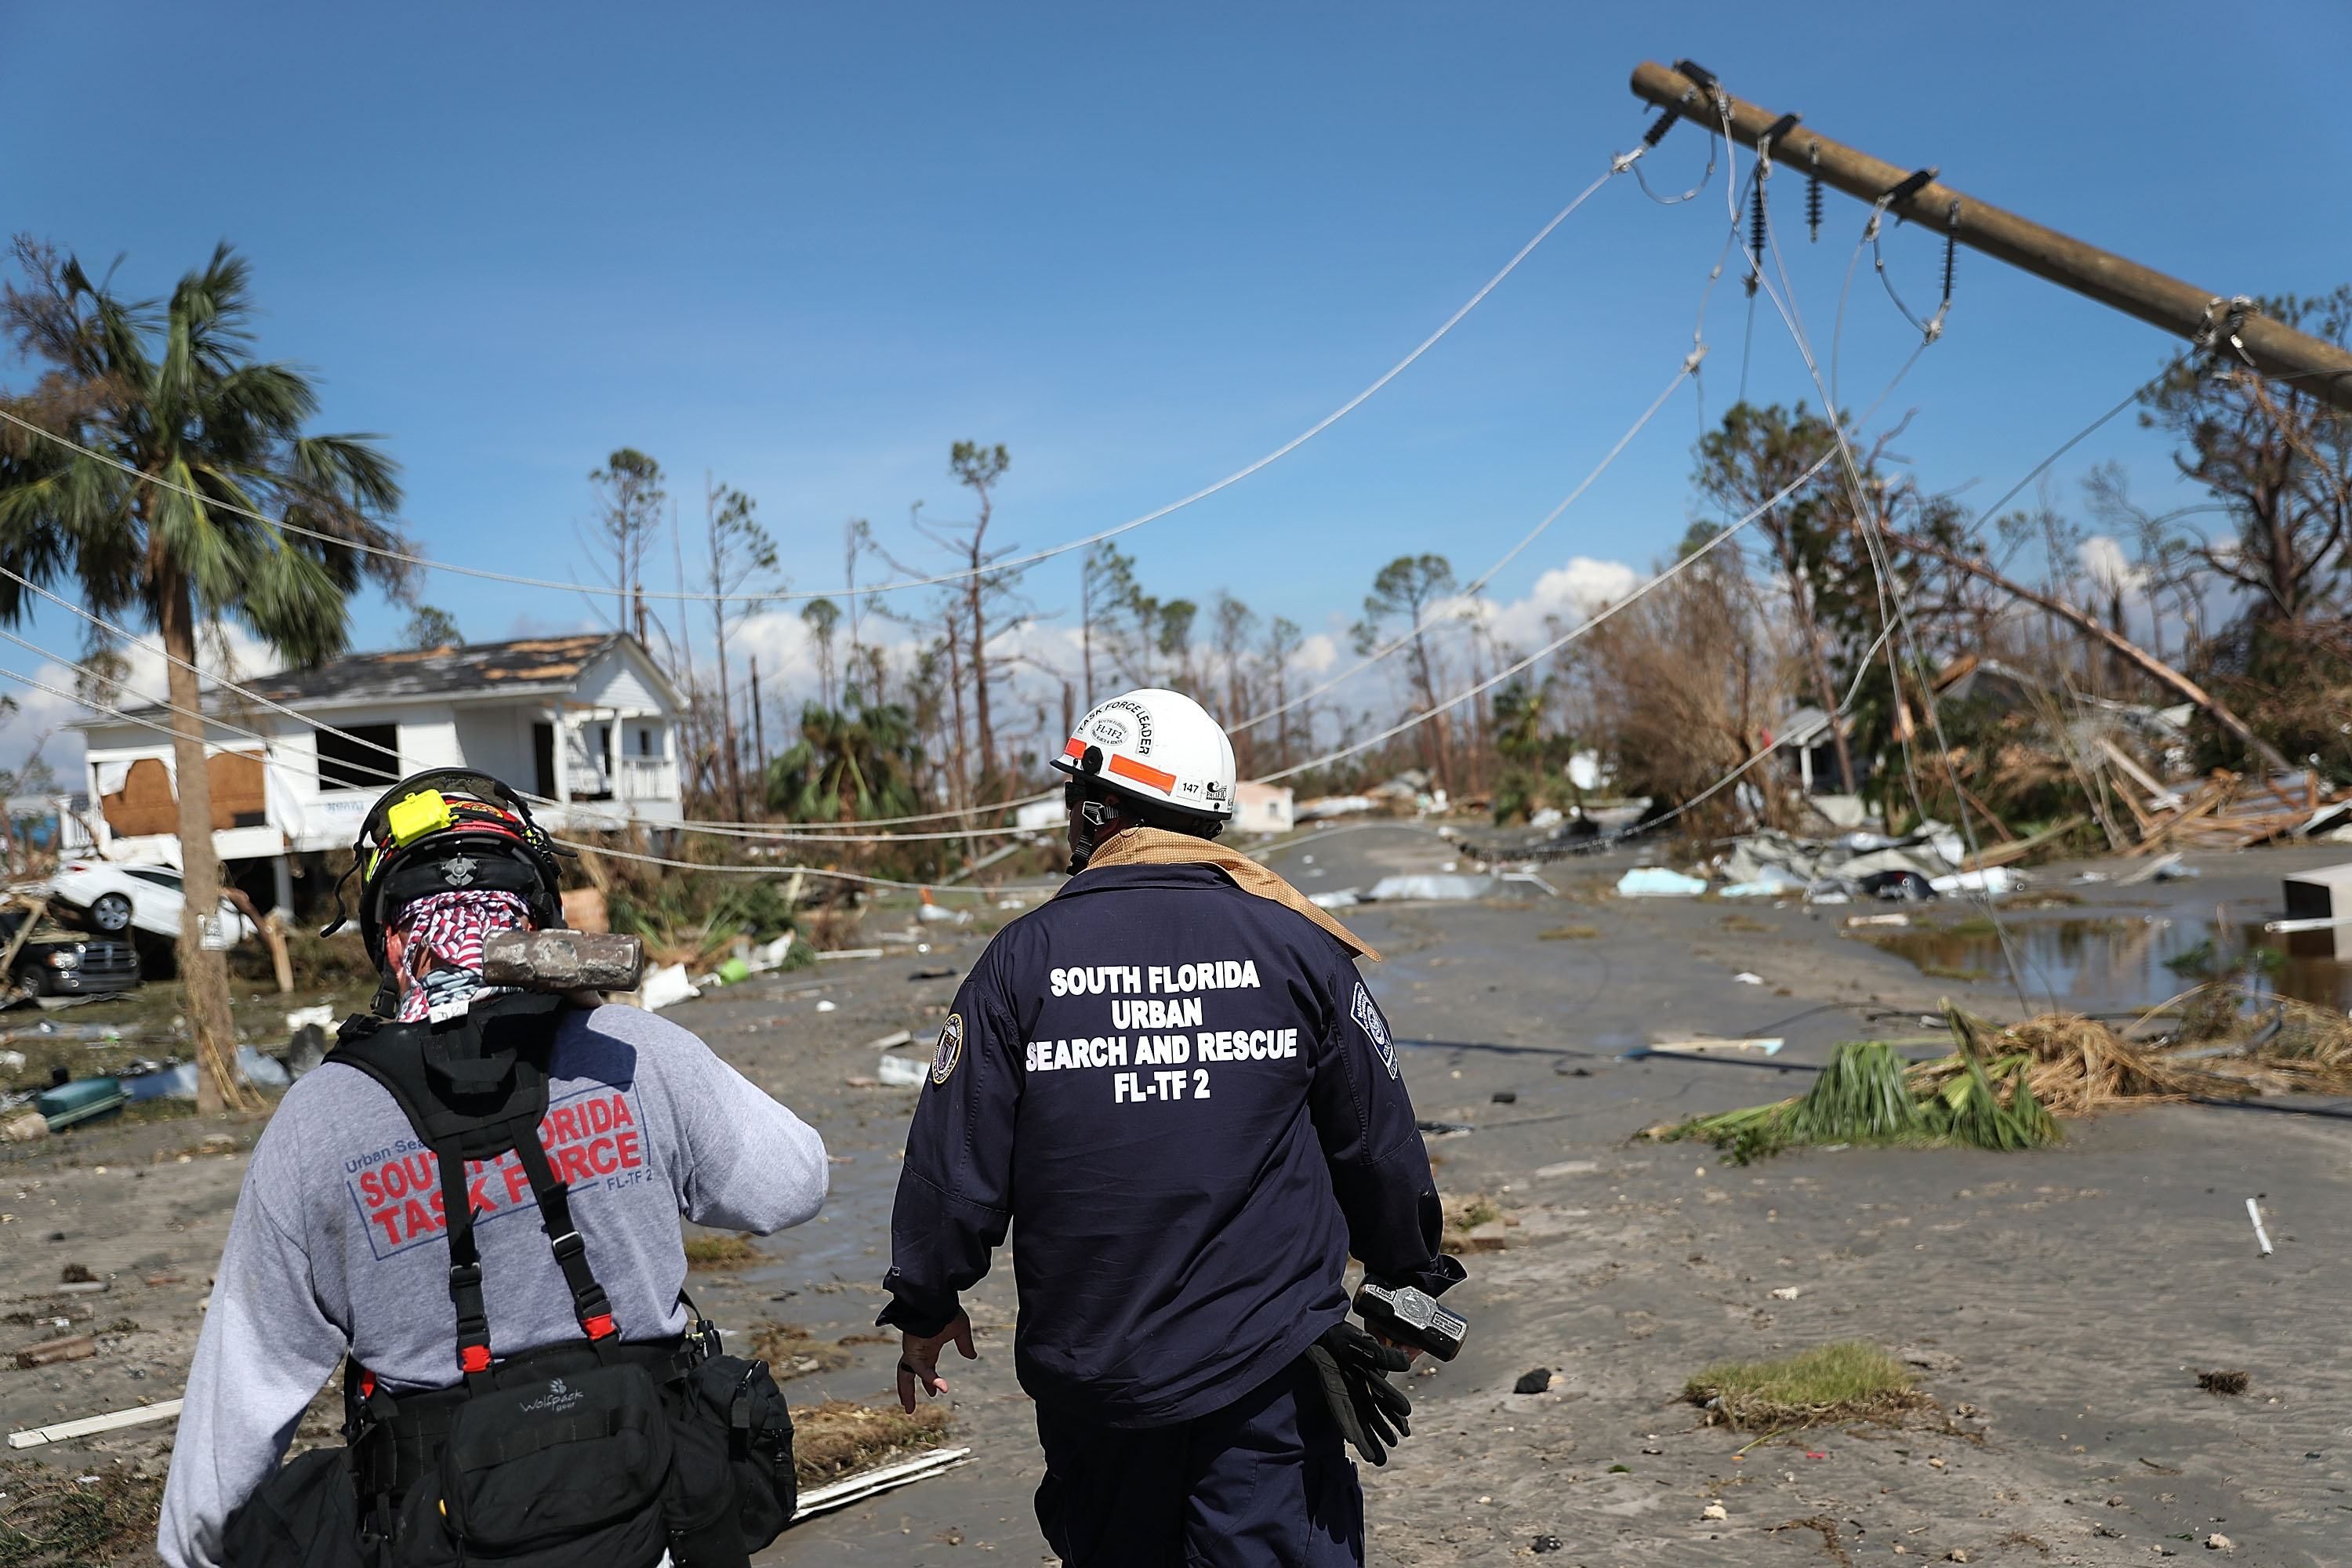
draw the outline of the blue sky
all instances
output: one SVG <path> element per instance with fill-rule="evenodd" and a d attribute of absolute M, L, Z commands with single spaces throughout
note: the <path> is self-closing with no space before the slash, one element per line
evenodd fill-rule
<path fill-rule="evenodd" d="M 864 515 L 905 554 L 908 504 L 956 513 L 946 448 L 965 437 L 1010 446 L 1000 536 L 1033 549 L 1100 529 L 1192 490 L 1295 436 L 1410 350 L 1643 127 L 1625 79 L 1640 59 L 1697 58 L 1745 95 L 1900 163 L 1936 163 L 1958 187 L 2221 292 L 2320 291 L 2352 276 L 2352 132 L 2326 93 L 2258 94 L 2200 5 L 1811 6 L 1352 5 L 709 6 L 207 5 L 16 2 L 0 58 L 0 216 L 159 292 L 225 237 L 256 263 L 268 352 L 317 368 L 328 428 L 383 431 L 406 470 L 407 525 L 426 554 L 549 577 L 588 575 L 573 531 L 590 506 L 585 474 L 618 444 L 656 454 L 692 518 L 706 470 L 756 495 L 799 588 L 837 584 L 843 521 Z M 1344 624 L 1381 560 L 1431 548 L 1477 572 L 1569 491 L 1673 373 L 1724 229 L 1722 196 L 1660 207 L 1615 180 L 1430 355 L 1346 421 L 1261 476 L 1128 538 L 1154 592 L 1206 599 L 1221 586 L 1323 632 Z M 1967 252 L 1948 330 L 1887 407 L 1916 414 L 1898 447 L 1928 486 L 1991 496 L 2163 360 L 2160 333 Z M 1684 531 L 1697 407 L 1688 389 L 1495 591 L 1508 600 L 1574 556 L 1645 563 Z M 1774 187 L 1802 311 L 1824 351 L 1863 208 L 1832 193 L 1821 244 L 1803 245 L 1797 181 Z M 442 576 L 423 589 L 477 638 L 586 623 L 583 601 Z M 1863 266 L 1843 331 L 1847 402 L 1864 403 L 1916 342 Z M 2341 5 L 2275 3 L 2235 12 L 2248 50 L 2346 58 L 2352 25 Z M 2163 448 L 2120 420 L 2060 465 L 2053 493 L 2070 505 L 2089 465 L 2119 458 L 2153 499 L 2172 484 Z M 1714 295 L 1704 395 L 1718 413 L 1740 381 L 1746 305 L 1732 277 Z M 1752 397 L 1812 397 L 1788 337 L 1762 312 L 1746 376 Z M 1899 230 L 1886 252 L 1906 298 L 1932 305 L 1938 243 Z M 1662 189 L 1696 176 L 1706 139 L 1681 127 L 1646 166 Z M 1032 575 L 1040 610 L 1074 605 L 1074 558 Z M 358 609 L 359 645 L 388 642 L 404 613 L 374 600 Z"/>

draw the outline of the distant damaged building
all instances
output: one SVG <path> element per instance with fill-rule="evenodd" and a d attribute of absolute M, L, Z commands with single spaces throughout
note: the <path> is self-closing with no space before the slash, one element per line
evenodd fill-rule
<path fill-rule="evenodd" d="M 679 728 L 687 704 L 641 645 L 627 634 L 593 633 L 361 655 L 240 682 L 256 699 L 208 686 L 204 697 L 215 843 L 227 875 L 262 905 L 308 906 L 324 885 L 296 887 L 321 872 L 332 882 L 369 805 L 393 780 L 429 767 L 477 768 L 550 804 L 537 809 L 542 824 L 562 832 L 676 824 L 683 818 Z M 89 825 L 98 854 L 118 860 L 181 864 L 173 755 L 163 707 L 149 704 L 76 722 L 86 742 Z"/>

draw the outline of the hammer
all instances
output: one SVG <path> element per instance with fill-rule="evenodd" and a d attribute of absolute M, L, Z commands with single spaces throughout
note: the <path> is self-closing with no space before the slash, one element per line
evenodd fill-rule
<path fill-rule="evenodd" d="M 538 931 L 507 930 L 492 934 L 484 943 L 481 972 L 485 984 L 538 992 L 633 992 L 638 988 L 645 963 L 643 942 L 638 936 L 555 929 Z"/>

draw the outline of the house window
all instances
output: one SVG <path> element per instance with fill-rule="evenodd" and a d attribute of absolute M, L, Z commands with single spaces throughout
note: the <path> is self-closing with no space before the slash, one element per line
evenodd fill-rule
<path fill-rule="evenodd" d="M 638 753 L 642 758 L 658 756 L 656 731 L 642 727 L 637 730 Z"/>
<path fill-rule="evenodd" d="M 392 724 L 343 726 L 341 733 L 321 730 L 317 732 L 320 789 L 380 789 L 401 775 L 397 752 L 397 725 Z"/>
<path fill-rule="evenodd" d="M 548 722 L 534 722 L 531 728 L 535 792 L 541 798 L 553 798 L 556 794 L 554 725 Z"/>

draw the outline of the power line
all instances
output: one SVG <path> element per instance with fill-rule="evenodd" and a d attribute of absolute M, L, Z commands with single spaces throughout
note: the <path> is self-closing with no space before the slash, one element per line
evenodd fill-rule
<path fill-rule="evenodd" d="M 1270 783 L 1340 760 L 1401 735 L 1520 673 L 1589 632 L 1690 567 L 1805 483 L 1830 463 L 1834 454 L 1825 454 L 1794 481 L 1759 508 L 1727 526 L 1703 545 L 1639 585 L 1624 598 L 1604 606 L 1595 615 L 1547 645 L 1487 679 L 1368 738 L 1291 767 L 1260 776 L 1252 783 Z"/>
<path fill-rule="evenodd" d="M 1900 584 L 1895 578 L 1873 500 L 1865 490 L 1842 413 L 1832 405 L 1827 409 L 1827 422 L 1869 558 L 1880 602 L 1883 624 L 1897 626 L 1913 666 L 1925 666 Z M 1743 246 L 1761 289 L 1781 316 L 1819 395 L 1826 401 L 1830 393 L 1799 318 L 1762 273 L 1763 257 Z M 1981 851 L 1964 790 L 1960 788 L 1932 687 L 1921 695 L 1945 769 L 1953 786 L 1962 834 L 1971 858 L 1980 858 Z M 2029 1006 L 2020 954 L 1982 879 L 1976 891 L 1986 917 L 1992 924 L 2021 1006 Z M 1785 289 L 1790 288 L 1785 260 L 1767 218 L 1763 235 Z M 1920 816 L 1927 815 L 1916 799 L 1916 770 L 1907 735 L 1903 738 L 1906 770 Z M 1726 141 L 1731 142 L 1728 98 L 1718 89 L 1716 104 L 1723 118 Z M 1894 649 L 1888 647 L 1889 668 L 1900 700 L 1900 674 Z M 1923 332 L 1923 345 L 1935 342 L 1940 332 Z"/>
<path fill-rule="evenodd" d="M 1695 348 L 1661 393 L 1587 476 L 1529 531 L 1477 578 L 1448 601 L 1454 603 L 1475 596 L 1584 494 L 1672 396 L 1685 380 L 1694 374 L 1706 351 Z M 1324 694 L 1388 658 L 1437 623 L 1418 619 L 1409 627 L 1378 647 L 1346 670 L 1298 696 L 1229 726 L 1228 734 L 1237 734 L 1287 712 Z"/>
<path fill-rule="evenodd" d="M 905 881 L 803 865 L 760 866 L 713 864 L 646 855 L 550 835 L 551 840 L 567 847 L 632 861 L 693 870 L 783 877 L 794 875 L 899 889 L 983 895 L 989 890 L 968 885 Z M 5 668 L 0 668 L 0 677 L 72 702 L 98 715 L 130 723 L 177 739 L 175 732 L 168 727 Z M 269 745 L 272 738 L 206 717 L 205 721 Z M 1 636 L 40 652 L 35 646 L 0 631 Z M 189 710 L 166 703 L 168 711 L 184 715 Z"/>
<path fill-rule="evenodd" d="M 139 469 L 132 464 L 51 431 L 0 405 L 0 418 L 30 433 L 117 468 L 143 482 L 184 495 L 204 506 L 252 519 L 276 529 L 413 567 L 523 587 L 615 597 L 696 603 L 784 603 L 824 598 L 869 598 L 895 591 L 961 582 L 983 573 L 1015 570 L 1105 542 L 1199 502 L 1257 473 L 1321 434 L 1373 396 L 1440 342 L 1518 267 L 1547 237 L 1627 163 L 1611 166 L 1542 226 L 1498 271 L 1422 342 L 1369 385 L 1307 429 L 1246 466 L 1174 501 L 1092 535 L 985 565 L 870 585 L 814 590 L 714 594 L 621 587 L 542 578 L 472 567 L 353 541 L 223 501 Z"/>

